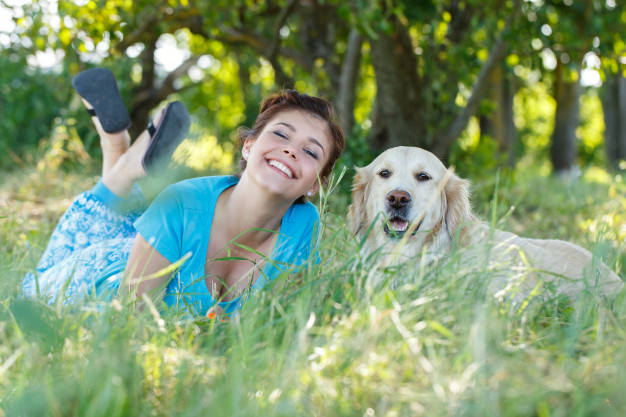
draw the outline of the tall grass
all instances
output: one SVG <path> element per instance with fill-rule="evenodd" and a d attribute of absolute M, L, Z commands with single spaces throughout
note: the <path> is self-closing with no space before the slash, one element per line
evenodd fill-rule
<path fill-rule="evenodd" d="M 466 265 L 452 261 L 433 266 L 415 260 L 391 267 L 381 267 L 378 255 L 362 256 L 359 243 L 343 225 L 348 195 L 331 194 L 322 200 L 324 235 L 320 249 L 322 263 L 310 262 L 296 281 L 277 280 L 226 321 L 169 319 L 147 309 L 135 314 L 124 299 L 111 302 L 89 300 L 79 306 L 49 306 L 38 300 L 19 299 L 21 274 L 32 264 L 54 224 L 45 216 L 38 219 L 39 234 L 20 212 L 18 202 L 3 209 L 0 219 L 2 262 L 5 277 L 0 298 L 0 407 L 6 416 L 169 416 L 173 415 L 252 416 L 527 416 L 622 416 L 626 410 L 626 290 L 610 301 L 585 293 L 579 299 L 537 298 L 523 309 L 495 298 L 485 288 L 490 275 L 499 272 L 482 265 Z M 555 180 L 535 177 L 501 183 L 495 196 L 492 180 L 476 181 L 476 212 L 488 216 L 492 201 L 499 201 L 495 215 L 499 226 L 529 236 L 564 238 L 601 252 L 606 262 L 624 276 L 626 185 L 618 178 L 602 183 L 585 180 L 567 187 Z M 58 188 L 44 186 L 43 194 L 58 199 Z M 35 185 L 21 179 L 24 189 Z M 35 184 L 46 180 L 32 177 Z"/>

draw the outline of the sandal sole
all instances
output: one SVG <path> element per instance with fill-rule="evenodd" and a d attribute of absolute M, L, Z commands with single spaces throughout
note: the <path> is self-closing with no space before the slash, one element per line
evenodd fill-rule
<path fill-rule="evenodd" d="M 162 118 L 153 135 L 143 158 L 143 167 L 147 174 L 152 176 L 160 174 L 169 163 L 174 152 L 180 144 L 188 135 L 190 127 L 190 117 L 185 105 L 180 102 L 177 101 L 167 104 Z"/>
<path fill-rule="evenodd" d="M 128 129 L 132 123 L 129 114 L 120 95 L 116 80 L 111 71 L 105 68 L 94 68 L 82 72 L 75 76 L 72 81 L 72 85 L 79 95 L 89 102 L 105 132 L 110 133 L 116 133 Z"/>

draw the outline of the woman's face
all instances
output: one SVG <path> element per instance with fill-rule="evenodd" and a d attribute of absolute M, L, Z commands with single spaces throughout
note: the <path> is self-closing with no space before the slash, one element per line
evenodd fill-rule
<path fill-rule="evenodd" d="M 318 176 L 328 161 L 331 151 L 331 144 L 328 135 L 326 122 L 303 111 L 295 110 L 290 110 L 278 114 L 270 120 L 255 140 L 249 140 L 244 143 L 243 154 L 247 162 L 246 172 L 249 177 L 271 192 L 293 201 L 308 192 L 315 193 L 319 188 Z"/>

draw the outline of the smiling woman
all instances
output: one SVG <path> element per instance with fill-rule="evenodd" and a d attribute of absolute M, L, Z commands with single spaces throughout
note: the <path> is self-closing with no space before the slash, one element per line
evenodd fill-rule
<path fill-rule="evenodd" d="M 130 146 L 126 113 L 118 94 L 115 81 L 107 70 L 96 69 L 77 75 L 74 85 L 89 110 L 100 136 L 104 159 L 102 179 L 92 190 L 79 195 L 61 219 L 34 273 L 28 274 L 23 281 L 24 294 L 31 296 L 43 295 L 52 303 L 60 296 L 67 303 L 76 302 L 87 295 L 109 296 L 115 293 L 128 294 L 140 300 L 150 295 L 172 314 L 203 315 L 229 314 L 241 308 L 246 298 L 283 273 L 295 272 L 310 256 L 316 256 L 315 233 L 319 215 L 314 205 L 306 202 L 306 197 L 315 194 L 326 180 L 345 145 L 343 133 L 334 119 L 333 109 L 327 101 L 290 90 L 277 93 L 267 98 L 253 127 L 241 130 L 242 152 L 242 170 L 237 176 L 201 177 L 170 185 L 147 208 L 136 182 L 139 178 L 164 170 L 172 154 L 189 129 L 188 115 L 182 103 L 171 103 Z"/>
<path fill-rule="evenodd" d="M 322 172 L 325 159 L 325 148 L 330 148 L 330 140 L 326 138 L 326 128 L 323 121 L 296 111 L 285 111 L 272 119 L 258 137 L 253 140 L 249 139 L 245 141 L 242 152 L 243 158 L 247 160 L 247 171 L 251 173 L 249 178 L 265 189 L 288 200 L 300 199 L 304 195 L 310 196 L 318 190 L 320 185 L 316 177 Z M 242 180 L 247 178 L 243 175 Z"/>
<path fill-rule="evenodd" d="M 270 120 L 275 118 L 279 113 L 293 110 L 297 110 L 303 115 L 325 122 L 327 130 L 326 134 L 330 140 L 328 154 L 324 156 L 329 158 L 320 173 L 320 177 L 325 178 L 330 174 L 345 145 L 345 141 L 343 133 L 340 126 L 335 123 L 329 123 L 328 120 L 334 120 L 334 112 L 332 106 L 327 101 L 319 99 L 313 99 L 305 94 L 301 94 L 294 90 L 286 90 L 281 93 L 277 93 L 267 98 L 262 104 L 259 116 L 251 129 L 242 128 L 239 132 L 239 136 L 240 144 L 243 145 L 248 139 L 258 137 Z M 247 162 L 244 157 L 239 163 L 239 167 L 242 171 L 246 169 Z M 310 138 L 315 141 L 315 137 Z M 283 126 L 287 128 L 284 122 Z"/>

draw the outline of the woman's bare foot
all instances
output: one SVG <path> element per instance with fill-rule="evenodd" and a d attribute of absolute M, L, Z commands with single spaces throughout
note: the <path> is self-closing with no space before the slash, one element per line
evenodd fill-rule
<path fill-rule="evenodd" d="M 93 116 L 92 120 L 99 135 L 103 156 L 102 176 L 104 177 L 111 169 L 122 155 L 127 151 L 130 146 L 130 136 L 127 129 L 116 133 L 108 133 L 104 131 L 97 116 Z M 82 100 L 87 109 L 91 110 L 92 106 L 83 98 Z"/>
<path fill-rule="evenodd" d="M 137 138 L 132 145 L 128 146 L 126 150 L 118 157 L 106 174 L 103 173 L 102 180 L 105 186 L 111 191 L 118 196 L 124 198 L 128 197 L 136 182 L 147 175 L 143 165 L 143 159 L 151 140 L 151 136 L 147 130 L 144 130 Z M 163 115 L 163 108 L 154 115 L 153 124 L 158 126 Z M 114 136 L 119 134 L 112 135 L 104 133 L 109 136 Z M 123 131 L 128 135 L 127 131 Z"/>

